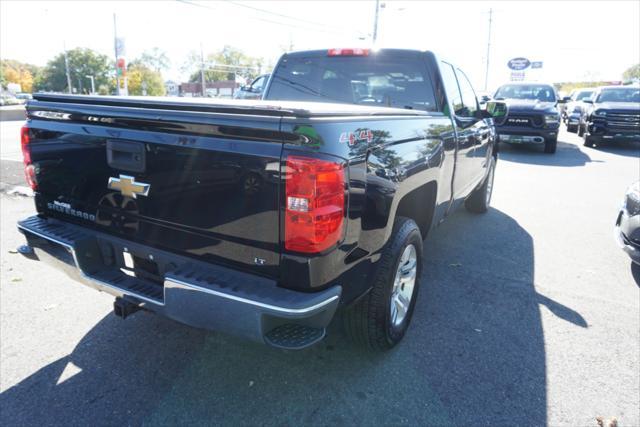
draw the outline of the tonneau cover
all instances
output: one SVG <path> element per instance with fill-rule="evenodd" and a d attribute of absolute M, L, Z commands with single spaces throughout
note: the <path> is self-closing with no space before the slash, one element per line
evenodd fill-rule
<path fill-rule="evenodd" d="M 416 110 L 354 105 L 348 104 L 283 101 L 241 100 L 169 97 L 101 96 L 75 95 L 37 93 L 32 97 L 36 101 L 42 101 L 54 103 L 69 104 L 107 105 L 117 107 L 128 107 L 161 110 L 176 110 L 270 116 L 305 117 L 303 118 L 342 116 L 421 116 L 428 115 L 427 112 Z"/>

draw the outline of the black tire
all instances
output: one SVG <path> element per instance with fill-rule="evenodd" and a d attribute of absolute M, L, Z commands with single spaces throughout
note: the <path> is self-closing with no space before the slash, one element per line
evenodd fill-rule
<path fill-rule="evenodd" d="M 490 204 L 493 187 L 493 183 L 496 165 L 496 159 L 492 156 L 490 160 L 489 170 L 486 177 L 481 185 L 473 191 L 465 201 L 465 208 L 472 213 L 486 213 Z"/>
<path fill-rule="evenodd" d="M 581 122 L 578 126 L 577 133 L 579 137 L 583 137 L 585 132 L 584 127 Z"/>
<path fill-rule="evenodd" d="M 578 125 L 567 125 L 567 131 L 571 133 L 576 133 L 577 131 Z"/>
<path fill-rule="evenodd" d="M 586 147 L 590 147 L 594 148 L 597 145 L 593 138 L 588 134 L 585 133 L 583 136 L 583 145 Z"/>
<path fill-rule="evenodd" d="M 422 266 L 422 240 L 419 228 L 413 220 L 403 217 L 397 217 L 390 238 L 385 247 L 372 278 L 372 289 L 354 305 L 346 310 L 344 314 L 344 320 L 346 332 L 355 343 L 374 351 L 384 351 L 392 348 L 401 341 L 410 323 L 419 289 Z M 413 245 L 416 251 L 416 275 L 411 300 L 403 320 L 399 325 L 394 326 L 391 317 L 391 300 L 394 283 L 402 255 L 409 245 Z"/>
<path fill-rule="evenodd" d="M 552 154 L 556 152 L 557 146 L 557 137 L 555 138 L 549 139 L 545 139 L 545 141 L 544 152 L 548 154 Z"/>

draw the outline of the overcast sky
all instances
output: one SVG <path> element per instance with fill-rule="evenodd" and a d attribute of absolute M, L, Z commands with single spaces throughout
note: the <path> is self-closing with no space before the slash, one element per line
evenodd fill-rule
<path fill-rule="evenodd" d="M 199 1 L 85 1 L 81 2 L 0 0 L 0 57 L 43 65 L 64 48 L 87 47 L 113 57 L 113 13 L 117 14 L 118 35 L 126 39 L 127 58 L 132 59 L 148 48 L 157 46 L 167 52 L 174 64 L 165 77 L 178 80 L 186 77 L 179 70 L 190 50 L 199 50 L 201 42 L 206 53 L 220 49 L 226 44 L 240 48 L 250 55 L 261 56 L 273 63 L 290 44 L 296 49 L 363 46 L 369 44 L 374 22 L 375 1 Z M 506 62 L 516 56 L 544 62 L 544 69 L 536 78 L 549 81 L 619 80 L 625 68 L 640 62 L 640 1 L 630 1 L 545 1 L 539 2 L 385 1 L 380 13 L 378 37 L 380 46 L 432 50 L 455 63 L 467 72 L 478 90 L 483 90 L 487 49 L 489 8 L 493 8 L 489 82 L 490 90 L 510 77 Z"/>

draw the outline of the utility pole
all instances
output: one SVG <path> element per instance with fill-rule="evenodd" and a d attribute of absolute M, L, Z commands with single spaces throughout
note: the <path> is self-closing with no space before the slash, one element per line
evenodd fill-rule
<path fill-rule="evenodd" d="M 63 42 L 64 57 L 65 63 L 66 76 L 68 87 L 68 91 L 71 95 L 72 89 L 70 73 L 69 66 L 68 57 L 66 47 L 66 43 Z"/>
<path fill-rule="evenodd" d="M 94 76 L 92 75 L 86 75 L 85 77 L 90 79 L 91 83 L 91 94 L 95 94 L 95 85 Z"/>
<path fill-rule="evenodd" d="M 205 72 L 204 68 L 205 66 L 202 43 L 200 43 L 201 63 L 201 93 L 204 98 L 206 93 L 205 78 Z"/>
<path fill-rule="evenodd" d="M 116 15 L 114 12 L 113 16 L 114 28 L 114 48 L 115 64 L 116 82 L 117 86 L 116 93 L 119 97 L 121 95 L 120 86 L 120 79 L 118 75 L 118 51 L 117 32 L 116 19 Z"/>
<path fill-rule="evenodd" d="M 488 39 L 487 48 L 486 61 L 486 65 L 485 78 L 484 89 L 486 92 L 488 85 L 488 77 L 489 71 L 490 55 L 491 39 L 492 17 L 492 8 L 490 8 L 489 12 L 489 16 Z"/>
<path fill-rule="evenodd" d="M 379 11 L 379 0 L 376 0 L 375 5 L 375 13 L 374 24 L 373 35 L 372 39 L 373 45 L 375 45 L 377 40 L 378 23 Z"/>

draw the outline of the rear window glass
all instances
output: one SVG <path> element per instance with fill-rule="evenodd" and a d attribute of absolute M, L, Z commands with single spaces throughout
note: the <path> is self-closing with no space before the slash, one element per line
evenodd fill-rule
<path fill-rule="evenodd" d="M 427 74 L 426 65 L 417 59 L 372 56 L 348 56 L 293 58 L 284 58 L 276 69 L 266 100 L 279 100 L 328 102 L 401 108 L 433 111 L 437 110 L 432 86 Z"/>

